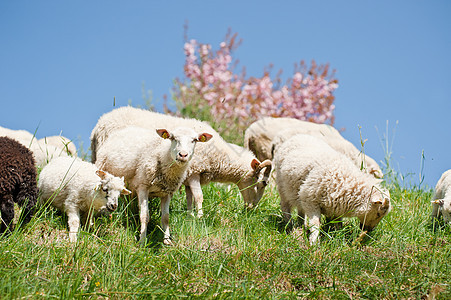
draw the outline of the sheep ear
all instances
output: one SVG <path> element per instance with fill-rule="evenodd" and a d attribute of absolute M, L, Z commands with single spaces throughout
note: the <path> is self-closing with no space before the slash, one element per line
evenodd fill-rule
<path fill-rule="evenodd" d="M 251 162 L 251 167 L 253 170 L 257 170 L 261 163 L 256 159 L 254 158 Z"/>
<path fill-rule="evenodd" d="M 106 175 L 106 174 L 105 172 L 101 170 L 97 170 L 96 172 L 96 176 L 97 174 L 102 180 L 105 179 Z"/>
<path fill-rule="evenodd" d="M 444 204 L 444 200 L 442 199 L 434 199 L 436 200 L 432 200 L 431 203 L 433 204 L 437 204 L 441 206 L 445 205 Z"/>
<path fill-rule="evenodd" d="M 368 173 L 379 179 L 382 179 L 383 177 L 384 176 L 380 176 L 380 172 L 377 170 L 373 169 Z"/>
<path fill-rule="evenodd" d="M 123 195 L 127 195 L 131 194 L 131 191 L 125 188 L 121 191 L 122 196 Z"/>
<path fill-rule="evenodd" d="M 203 133 L 199 135 L 197 141 L 200 142 L 206 142 L 210 140 L 213 136 L 211 134 L 207 133 Z"/>
<path fill-rule="evenodd" d="M 157 129 L 156 131 L 158 135 L 164 139 L 168 139 L 172 136 L 171 135 L 166 129 Z"/>
<path fill-rule="evenodd" d="M 374 199 L 376 200 L 372 200 L 373 205 L 374 204 L 381 205 L 383 204 L 382 200 L 378 199 Z"/>
<path fill-rule="evenodd" d="M 102 183 L 100 182 L 99 182 L 95 185 L 94 189 L 95 191 L 99 191 L 102 187 Z"/>

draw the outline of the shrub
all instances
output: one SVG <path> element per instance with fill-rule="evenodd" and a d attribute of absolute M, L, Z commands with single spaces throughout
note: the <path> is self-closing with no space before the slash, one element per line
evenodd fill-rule
<path fill-rule="evenodd" d="M 185 78 L 181 80 L 177 78 L 173 90 L 173 98 L 177 106 L 179 115 L 201 119 L 208 121 L 229 141 L 241 144 L 243 131 L 253 122 L 264 116 L 281 117 L 290 117 L 320 123 L 328 123 L 332 125 L 334 121 L 334 97 L 333 93 L 338 86 L 338 80 L 334 78 L 334 71 L 330 72 L 329 64 L 319 65 L 313 60 L 309 66 L 303 61 L 295 65 L 293 77 L 287 80 L 287 84 L 281 85 L 281 70 L 272 80 L 270 76 L 270 67 L 265 70 L 262 77 L 252 77 L 246 78 L 245 69 L 238 73 L 233 72 L 238 62 L 232 58 L 232 53 L 242 41 L 237 41 L 237 35 L 229 32 L 217 51 L 213 51 L 211 45 L 199 43 L 194 39 L 184 44 L 185 58 L 184 72 Z"/>

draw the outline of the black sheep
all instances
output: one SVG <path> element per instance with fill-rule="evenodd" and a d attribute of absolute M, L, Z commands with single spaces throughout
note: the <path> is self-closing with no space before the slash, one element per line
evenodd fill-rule
<path fill-rule="evenodd" d="M 37 173 L 34 160 L 32 153 L 29 149 L 13 139 L 6 137 L 0 137 L 0 205 L 1 219 L 0 234 L 8 230 L 12 230 L 12 223 L 14 216 L 14 203 L 18 203 L 22 208 L 23 224 L 28 223 L 33 215 L 38 193 L 37 184 Z"/>

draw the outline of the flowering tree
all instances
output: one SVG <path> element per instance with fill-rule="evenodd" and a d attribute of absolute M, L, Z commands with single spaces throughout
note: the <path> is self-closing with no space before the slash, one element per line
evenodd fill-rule
<path fill-rule="evenodd" d="M 173 96 L 178 108 L 179 114 L 209 121 L 227 140 L 240 143 L 242 139 L 242 133 L 252 122 L 264 116 L 281 117 L 290 117 L 320 123 L 328 123 L 332 125 L 334 121 L 334 91 L 338 86 L 338 82 L 334 77 L 333 72 L 329 74 L 329 65 L 317 65 L 313 60 L 309 68 L 302 60 L 300 65 L 296 65 L 293 77 L 289 79 L 285 85 L 281 86 L 280 72 L 272 81 L 267 69 L 261 78 L 251 77 L 246 79 L 244 70 L 237 75 L 232 71 L 237 62 L 232 59 L 232 53 L 240 43 L 236 41 L 237 35 L 229 32 L 217 51 L 213 52 L 210 44 L 201 44 L 194 40 L 185 43 L 184 49 L 185 53 L 184 80 L 176 79 L 173 91 Z"/>

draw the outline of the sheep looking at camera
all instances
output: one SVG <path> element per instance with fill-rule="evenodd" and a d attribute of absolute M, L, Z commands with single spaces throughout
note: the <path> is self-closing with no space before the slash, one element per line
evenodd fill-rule
<path fill-rule="evenodd" d="M 189 163 L 193 155 L 196 142 L 208 142 L 213 136 L 208 133 L 196 133 L 193 129 L 185 127 L 179 127 L 173 130 L 159 129 L 155 131 L 137 127 L 132 126 L 113 132 L 98 151 L 96 165 L 109 172 L 118 176 L 124 176 L 132 191 L 137 194 L 139 203 L 141 227 L 140 234 L 140 243 L 145 244 L 147 225 L 149 221 L 148 198 L 159 197 L 161 202 L 161 220 L 165 244 L 171 244 L 169 228 L 169 206 L 172 196 L 178 189 L 186 177 Z"/>
<path fill-rule="evenodd" d="M 274 161 L 276 172 L 276 180 L 281 200 L 281 209 L 286 222 L 290 218 L 292 208 L 297 208 L 299 216 L 305 217 L 305 226 L 311 229 L 310 241 L 311 245 L 318 241 L 321 216 L 322 214 L 329 218 L 356 217 L 360 220 L 364 230 L 371 231 L 390 210 L 390 198 L 388 190 L 381 186 L 381 180 L 375 178 L 371 175 L 361 172 L 347 157 L 331 148 L 327 143 L 320 139 L 307 135 L 299 134 L 287 139 L 284 143 L 276 146 Z"/>
<path fill-rule="evenodd" d="M 241 147 L 227 143 L 208 123 L 193 119 L 180 118 L 131 107 L 121 107 L 101 116 L 91 134 L 91 146 L 93 163 L 96 161 L 96 152 L 99 151 L 112 133 L 128 126 L 135 126 L 154 130 L 159 126 L 172 129 L 178 126 L 192 127 L 197 131 L 208 132 L 212 134 L 214 138 L 210 143 L 204 143 L 197 145 L 184 182 L 186 189 L 188 210 L 192 209 L 193 197 L 199 218 L 203 215 L 202 207 L 203 197 L 201 185 L 213 182 L 233 183 L 237 185 L 247 206 L 253 207 L 258 203 L 264 192 L 272 166 L 269 160 L 261 162 L 249 151 Z"/>
<path fill-rule="evenodd" d="M 18 203 L 23 209 L 23 225 L 29 222 L 34 212 L 34 207 L 37 200 L 37 184 L 36 180 L 37 174 L 32 153 L 25 146 L 10 138 L 6 137 L 0 137 L 0 203 L 1 219 L 0 232 L 4 232 L 12 229 L 12 222 L 14 218 L 14 203 Z"/>
<path fill-rule="evenodd" d="M 358 150 L 354 145 L 344 138 L 341 135 L 336 129 L 329 125 L 325 124 L 318 124 L 291 118 L 274 118 L 268 117 L 257 121 L 250 125 L 245 132 L 244 143 L 245 147 L 251 150 L 260 160 L 267 159 L 273 159 L 272 148 L 276 143 L 274 138 L 279 135 L 278 143 L 283 142 L 286 138 L 298 134 L 307 134 L 322 139 L 330 145 L 335 150 L 345 155 L 354 162 L 355 165 L 373 175 L 377 178 L 382 178 L 383 174 L 379 166 L 375 160 Z M 281 131 L 286 131 L 283 135 Z"/>
<path fill-rule="evenodd" d="M 436 186 L 435 191 L 432 202 L 432 211 L 431 215 L 434 220 L 441 215 L 446 223 L 451 223 L 451 170 L 448 170 L 443 173 Z"/>
<path fill-rule="evenodd" d="M 90 225 L 92 217 L 97 213 L 104 210 L 111 212 L 117 208 L 119 196 L 131 194 L 125 187 L 124 179 L 112 175 L 99 169 L 93 163 L 85 162 L 78 158 L 62 157 L 58 157 L 49 162 L 40 173 L 38 185 L 41 195 L 40 200 L 42 204 L 49 204 L 66 213 L 68 217 L 69 235 L 70 242 L 76 242 L 81 219 L 85 223 Z"/>

